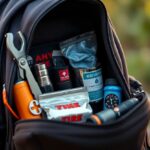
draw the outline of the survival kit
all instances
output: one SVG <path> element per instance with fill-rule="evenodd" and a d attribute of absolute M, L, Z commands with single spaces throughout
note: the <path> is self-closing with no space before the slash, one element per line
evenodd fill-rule
<path fill-rule="evenodd" d="M 0 128 L 2 137 L 0 140 L 0 149 L 9 150 L 47 150 L 51 149 L 78 150 L 140 150 L 147 147 L 147 128 L 150 116 L 150 105 L 145 91 L 141 83 L 128 74 L 125 58 L 121 45 L 110 20 L 103 2 L 99 0 L 77 0 L 73 1 L 67 0 L 55 0 L 15 1 L 9 0 L 4 2 L 0 14 L 0 70 L 2 75 L 0 79 L 1 93 L 0 105 L 2 108 L 0 114 Z"/>
<path fill-rule="evenodd" d="M 106 80 L 103 86 L 102 68 L 96 57 L 97 46 L 95 33 L 93 31 L 89 32 L 83 34 L 60 43 L 60 50 L 52 50 L 52 56 L 53 68 L 50 70 L 47 69 L 46 64 L 42 63 L 36 64 L 28 64 L 28 57 L 32 58 L 31 56 L 27 56 L 25 52 L 26 42 L 23 35 L 19 30 L 18 35 L 20 38 L 21 43 L 21 47 L 19 50 L 15 47 L 14 42 L 14 38 L 12 33 L 6 33 L 6 44 L 8 49 L 13 56 L 18 66 L 17 77 L 16 82 L 13 88 L 14 101 L 17 109 L 17 114 L 11 108 L 10 112 L 16 116 L 21 119 L 42 119 L 57 120 L 67 122 L 77 122 L 82 123 L 89 122 L 90 118 L 94 119 L 93 121 L 98 123 L 108 123 L 113 120 L 117 119 L 117 117 L 121 117 L 122 113 L 128 111 L 137 104 L 139 100 L 137 98 L 133 98 L 127 101 L 122 102 L 122 88 L 118 84 L 116 80 L 112 78 Z M 52 71 L 52 76 L 49 75 L 49 71 Z M 101 121 L 101 114 L 103 119 Z M 97 113 L 97 115 L 93 117 Z M 74 76 L 73 78 L 72 73 Z M 5 85 L 4 90 L 5 92 Z"/>

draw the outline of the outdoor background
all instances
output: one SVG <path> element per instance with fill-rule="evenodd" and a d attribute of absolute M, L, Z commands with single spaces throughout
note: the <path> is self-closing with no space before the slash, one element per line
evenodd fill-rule
<path fill-rule="evenodd" d="M 106 5 L 106 7 L 114 25 L 116 31 L 122 44 L 126 57 L 129 71 L 129 75 L 130 74 L 134 76 L 143 83 L 145 89 L 150 93 L 150 0 L 103 0 Z"/>

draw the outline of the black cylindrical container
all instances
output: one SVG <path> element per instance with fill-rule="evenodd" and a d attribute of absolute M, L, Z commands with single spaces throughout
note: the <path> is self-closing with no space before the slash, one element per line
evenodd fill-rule
<path fill-rule="evenodd" d="M 109 123 L 117 119 L 118 118 L 119 118 L 129 111 L 130 110 L 137 104 L 138 104 L 139 100 L 137 98 L 133 98 L 131 99 L 126 101 L 121 104 L 117 107 L 116 107 L 113 109 L 108 109 L 101 112 L 97 113 L 96 114 L 91 116 L 87 121 L 89 123 L 91 123 L 99 125 Z"/>
<path fill-rule="evenodd" d="M 61 51 L 57 50 L 54 50 L 52 56 L 54 68 L 53 69 L 53 73 L 54 83 L 55 81 L 54 86 L 55 90 L 62 90 L 74 88 L 72 86 L 71 78 L 70 75 L 69 66 L 66 64 L 65 59 L 62 54 Z"/>

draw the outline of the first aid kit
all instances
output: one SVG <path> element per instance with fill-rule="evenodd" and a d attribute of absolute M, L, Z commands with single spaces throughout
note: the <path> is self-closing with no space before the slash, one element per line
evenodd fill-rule
<path fill-rule="evenodd" d="M 47 118 L 51 120 L 57 120 L 67 122 L 78 122 L 83 123 L 81 122 L 86 122 L 87 118 L 92 114 L 92 110 L 89 104 L 89 99 L 88 94 L 86 88 L 74 88 L 74 89 L 57 92 L 52 93 L 39 96 L 39 101 L 40 105 L 47 115 Z"/>
<path fill-rule="evenodd" d="M 141 150 L 148 148 L 146 141 L 147 127 L 150 116 L 150 107 L 147 96 L 141 84 L 136 79 L 132 78 L 128 75 L 125 59 L 121 45 L 108 16 L 104 4 L 98 0 L 79 0 L 73 1 L 65 0 L 30 1 L 26 0 L 17 2 L 9 1 L 4 1 L 0 2 L 2 9 L 0 13 L 0 44 L 1 48 L 0 59 L 1 61 L 0 70 L 2 74 L 1 81 L 2 97 L 3 103 L 2 108 L 5 118 L 0 122 L 2 125 L 3 137 L 0 149 L 11 150 L 46 150 L 53 149 L 78 150 L 82 149 L 89 150 Z M 129 132 L 130 128 L 133 131 Z"/>

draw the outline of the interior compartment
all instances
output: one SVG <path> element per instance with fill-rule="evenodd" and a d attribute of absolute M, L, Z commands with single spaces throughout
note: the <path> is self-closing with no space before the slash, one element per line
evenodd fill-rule
<path fill-rule="evenodd" d="M 37 26 L 35 30 L 31 48 L 39 45 L 43 45 L 44 47 L 43 49 L 47 49 L 49 46 L 49 44 L 51 45 L 59 44 L 59 42 L 83 33 L 89 31 L 94 30 L 97 36 L 97 41 L 98 45 L 97 56 L 99 61 L 101 62 L 103 70 L 103 77 L 106 78 L 114 77 L 114 72 L 110 66 L 109 68 L 110 65 L 106 58 L 107 58 L 107 56 L 104 45 L 101 33 L 102 31 L 101 20 L 98 20 L 99 16 L 97 15 L 103 16 L 103 11 L 99 13 L 99 8 L 96 10 L 92 8 L 96 8 L 91 4 L 83 3 L 79 2 L 78 1 L 73 3 L 67 2 L 57 7 L 51 12 L 46 15 L 40 22 Z M 36 52 L 31 49 L 30 54 L 34 53 Z M 44 44 L 48 44 L 44 46 L 43 43 Z M 35 50 L 35 48 L 33 48 L 33 50 Z M 81 7 L 78 6 L 80 5 Z"/>
<path fill-rule="evenodd" d="M 103 6 L 99 6 L 99 7 L 93 3 L 85 3 L 84 1 L 80 1 L 68 2 L 68 1 L 61 4 L 54 9 L 43 18 L 40 21 L 36 27 L 32 39 L 30 53 L 31 56 L 34 57 L 35 53 L 40 53 L 41 50 L 44 50 L 45 52 L 53 50 L 58 48 L 59 43 L 70 38 L 83 33 L 90 31 L 95 31 L 97 38 L 98 47 L 97 51 L 97 55 L 98 61 L 102 64 L 103 81 L 108 78 L 115 78 L 115 74 L 113 69 L 110 64 L 110 63 L 107 58 L 108 58 L 106 52 L 102 35 L 102 31 L 103 29 L 101 20 L 105 16 L 104 14 L 105 12 Z M 101 19 L 97 19 L 97 18 L 101 18 Z"/>

